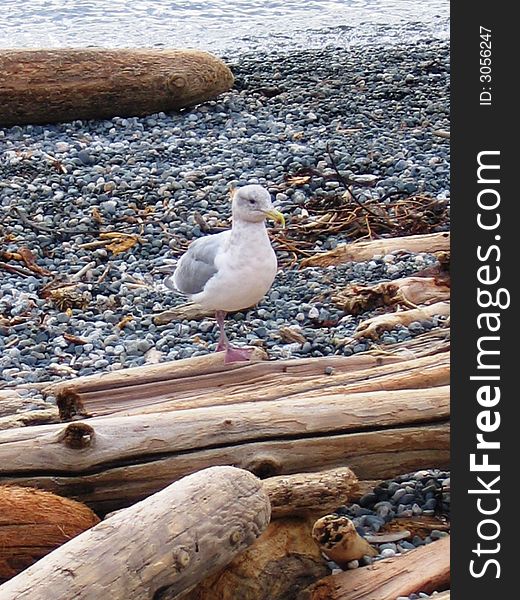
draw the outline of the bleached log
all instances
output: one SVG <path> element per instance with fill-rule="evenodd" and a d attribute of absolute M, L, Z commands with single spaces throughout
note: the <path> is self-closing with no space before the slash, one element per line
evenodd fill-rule
<path fill-rule="evenodd" d="M 120 512 L 73 539 L 0 587 L 0 600 L 72 600 L 98 600 L 105 597 L 114 600 L 149 600 L 165 589 L 174 597 L 225 565 L 256 540 L 269 523 L 270 513 L 269 501 L 259 480 L 249 473 L 232 467 L 217 467 L 199 472 L 183 479 L 126 510 Z"/>
<path fill-rule="evenodd" d="M 142 498 L 187 474 L 212 465 L 232 464 L 249 470 L 262 477 L 315 471 L 348 466 L 362 479 L 382 479 L 412 470 L 433 466 L 444 468 L 449 462 L 449 391 L 447 385 L 433 388 L 351 394 L 325 394 L 315 398 L 252 402 L 228 406 L 208 407 L 156 414 L 98 418 L 66 425 L 44 425 L 0 432 L 0 482 L 29 484 L 85 501 L 90 505 L 106 512 L 125 506 Z"/>
<path fill-rule="evenodd" d="M 76 49 L 0 50 L 0 80 L 9 83 L 0 87 L 0 125 L 48 123 L 68 120 L 144 115 L 162 111 L 166 112 L 202 102 L 230 89 L 233 83 L 233 74 L 222 61 L 208 53 L 195 50 L 166 50 L 89 48 Z"/>
<path fill-rule="evenodd" d="M 335 249 L 306 258 L 301 261 L 301 267 L 325 267 L 350 262 L 355 262 L 371 260 L 376 255 L 385 255 L 395 251 L 402 250 L 412 252 L 424 252 L 433 253 L 441 251 L 448 251 L 450 247 L 450 234 L 446 232 L 438 233 L 381 239 L 343 244 L 338 245 Z"/>
<path fill-rule="evenodd" d="M 233 404 L 263 400 L 275 400 L 299 394 L 344 393 L 358 391 L 428 387 L 448 384 L 449 356 L 424 357 L 413 361 L 408 353 L 406 360 L 397 356 L 373 355 L 364 354 L 347 357 L 331 357 L 327 359 L 298 359 L 286 361 L 265 361 L 226 370 L 202 373 L 177 371 L 174 363 L 168 363 L 169 370 L 160 365 L 149 368 L 156 369 L 156 377 L 143 367 L 131 374 L 123 374 L 119 380 L 111 373 L 50 386 L 49 391 L 56 395 L 62 418 L 66 420 L 75 415 L 87 416 L 120 415 L 177 410 L 215 405 Z"/>

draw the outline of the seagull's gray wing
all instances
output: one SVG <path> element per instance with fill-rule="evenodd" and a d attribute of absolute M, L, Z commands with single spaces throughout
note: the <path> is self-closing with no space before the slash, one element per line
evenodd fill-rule
<path fill-rule="evenodd" d="M 230 233 L 230 230 L 198 239 L 191 243 L 187 251 L 181 258 L 172 277 L 173 283 L 177 290 L 183 293 L 192 295 L 202 292 L 207 282 L 217 273 L 217 269 L 215 265 L 215 258 L 217 254 L 222 247 Z"/>

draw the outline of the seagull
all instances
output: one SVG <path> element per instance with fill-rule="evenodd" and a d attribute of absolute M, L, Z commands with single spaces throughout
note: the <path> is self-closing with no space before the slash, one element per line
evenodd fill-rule
<path fill-rule="evenodd" d="M 170 281 L 165 283 L 173 287 L 207 310 L 214 311 L 219 328 L 220 335 L 216 351 L 225 351 L 224 362 L 229 363 L 249 360 L 253 349 L 232 347 L 225 332 L 224 323 L 226 313 L 245 309 L 256 305 L 270 288 L 277 273 L 277 259 L 269 239 L 265 222 L 268 217 L 285 227 L 285 219 L 281 212 L 274 209 L 269 192 L 260 185 L 250 184 L 232 191 L 232 228 L 216 234 L 196 239 L 180 259 Z"/>

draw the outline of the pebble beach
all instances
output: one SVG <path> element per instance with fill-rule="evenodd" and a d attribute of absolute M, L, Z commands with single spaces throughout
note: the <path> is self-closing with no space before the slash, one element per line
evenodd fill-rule
<path fill-rule="evenodd" d="M 450 68 L 449 41 L 418 32 L 409 39 L 334 46 L 329 35 L 323 48 L 275 45 L 244 52 L 248 37 L 242 38 L 236 52 L 216 52 L 230 67 L 236 80 L 232 89 L 211 101 L 170 114 L 0 128 L 0 393 L 15 389 L 20 395 L 20 413 L 56 407 L 55 397 L 41 393 L 39 384 L 204 355 L 215 351 L 219 335 L 215 318 L 157 320 L 160 315 L 185 304 L 187 299 L 164 284 L 192 240 L 231 227 L 231 190 L 254 182 L 268 188 L 276 208 L 284 214 L 292 246 L 283 243 L 276 226 L 268 224 L 280 266 L 273 286 L 256 307 L 226 316 L 226 331 L 233 345 L 262 347 L 270 360 L 313 357 L 348 356 L 376 348 L 381 350 L 448 325 L 441 315 L 382 332 L 377 340 L 354 336 L 359 323 L 382 312 L 376 307 L 352 315 L 334 301 L 334 294 L 350 284 L 371 284 L 404 278 L 438 264 L 434 253 L 393 252 L 331 267 L 302 267 L 302 259 L 362 239 L 450 231 Z M 448 535 L 450 512 L 450 472 L 433 467 L 381 482 L 356 502 L 337 507 L 336 514 L 349 517 L 380 554 L 349 562 L 346 569 L 354 569 L 407 552 Z M 315 226 L 330 211 L 348 212 L 354 204 L 387 210 L 398 201 L 412 198 L 426 207 L 410 231 L 360 231 L 354 236 L 352 228 Z M 392 531 L 393 521 L 418 518 L 434 522 L 428 534 L 404 536 L 377 543 L 378 536 Z M 436 597 L 422 592 L 395 600 Z M 308 235 L 295 234 L 293 225 L 306 229 Z M 332 574 L 341 568 L 328 561 Z"/>
<path fill-rule="evenodd" d="M 154 316 L 187 301 L 164 286 L 164 280 L 192 239 L 230 227 L 230 188 L 254 182 L 266 186 L 288 223 L 307 219 L 310 200 L 332 201 L 346 192 L 343 182 L 334 177 L 330 156 L 341 176 L 359 182 L 358 198 L 390 202 L 394 193 L 434 198 L 445 211 L 449 209 L 449 141 L 434 132 L 449 130 L 449 45 L 433 39 L 415 44 L 244 54 L 225 59 L 235 74 L 235 88 L 214 100 L 177 113 L 41 126 L 26 125 L 0 129 L 0 238 L 4 265 L 6 253 L 29 248 L 41 272 L 0 268 L 0 387 L 74 377 L 204 354 L 214 350 L 218 335 L 213 318 L 154 325 Z M 330 292 L 351 283 L 379 282 L 410 275 L 436 262 L 433 255 L 398 253 L 327 269 L 298 268 L 285 248 L 277 248 L 281 268 L 271 290 L 256 308 L 228 316 L 226 328 L 232 342 L 263 347 L 271 359 L 356 353 L 369 349 L 373 341 L 348 341 L 363 316 L 348 315 L 330 302 Z M 66 307 L 42 294 L 45 285 L 54 280 L 74 280 L 79 300 Z M 383 334 L 378 344 L 393 344 L 443 324 L 436 318 Z M 346 235 L 325 232 L 313 238 L 310 252 L 325 251 L 350 240 Z M 111 246 L 105 234 L 117 232 L 127 236 L 128 248 Z M 281 338 L 280 327 L 292 327 L 302 338 L 297 342 Z M 445 218 L 432 231 L 445 231 L 450 225 Z M 298 176 L 311 171 L 306 181 Z"/>

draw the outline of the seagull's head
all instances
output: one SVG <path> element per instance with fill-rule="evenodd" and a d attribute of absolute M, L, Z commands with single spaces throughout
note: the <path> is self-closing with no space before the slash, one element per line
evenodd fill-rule
<path fill-rule="evenodd" d="M 241 220 L 251 222 L 260 222 L 268 218 L 280 223 L 284 228 L 285 222 L 283 214 L 274 208 L 272 203 L 271 196 L 267 190 L 260 185 L 252 184 L 235 189 L 232 193 L 232 209 L 234 220 Z"/>

